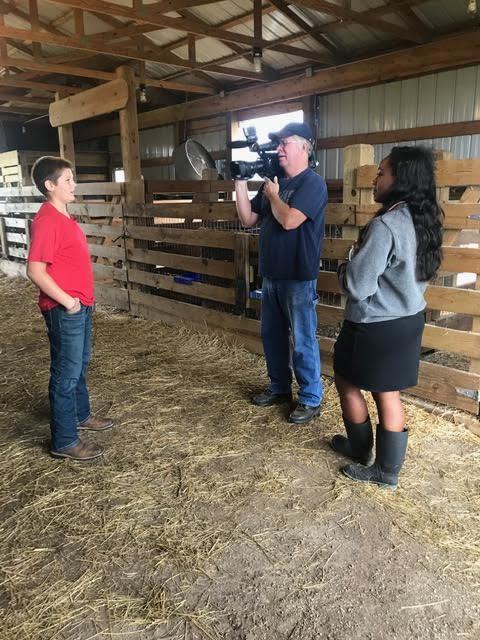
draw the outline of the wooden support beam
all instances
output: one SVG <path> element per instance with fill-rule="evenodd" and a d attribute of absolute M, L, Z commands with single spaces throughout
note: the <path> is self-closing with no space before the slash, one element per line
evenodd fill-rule
<path fill-rule="evenodd" d="M 130 206 L 144 202 L 144 190 L 140 164 L 140 153 L 138 129 L 136 97 L 136 85 L 133 70 L 129 67 L 123 66 L 118 68 L 116 72 L 119 79 L 123 79 L 127 83 L 128 89 L 128 100 L 125 108 L 120 110 L 119 114 L 120 126 L 120 137 L 122 156 L 122 163 L 125 175 L 126 203 Z"/>
<path fill-rule="evenodd" d="M 331 15 L 342 20 L 356 23 L 394 35 L 405 40 L 416 42 L 422 42 L 424 37 L 419 37 L 419 33 L 414 33 L 409 29 L 402 28 L 373 15 L 365 16 L 363 12 L 353 10 L 325 0 L 296 0 L 295 4 L 303 6 Z"/>
<path fill-rule="evenodd" d="M 264 47 L 267 43 L 248 36 L 209 25 L 191 19 L 187 20 L 183 18 L 173 18 L 153 12 L 143 11 L 140 14 L 134 10 L 127 7 L 102 0 L 50 0 L 54 3 L 116 17 L 121 17 L 140 22 L 149 23 L 160 28 L 171 28 L 176 30 L 194 34 L 204 37 L 212 37 L 227 42 L 231 42 L 242 43 L 251 47 L 256 46 Z"/>
<path fill-rule="evenodd" d="M 0 77 L 0 87 L 14 87 L 37 90 L 54 93 L 64 90 L 67 92 L 72 94 L 80 91 L 83 89 L 76 87 L 72 87 L 65 85 L 32 81 L 21 78 L 16 75 L 11 75 L 8 77 Z"/>
<path fill-rule="evenodd" d="M 199 69 L 207 67 L 214 72 L 236 77 L 254 79 L 259 79 L 256 75 L 243 70 L 206 63 L 191 62 L 169 53 L 158 54 L 147 50 L 143 52 L 131 48 L 109 45 L 99 41 L 92 37 L 88 39 L 69 36 L 49 34 L 42 31 L 28 31 L 0 25 L 0 35 L 22 41 L 41 42 L 60 46 L 129 59 L 151 61 L 191 69 Z M 59 73 L 54 67 L 59 67 L 59 65 L 50 65 L 52 73 Z M 98 77 L 98 71 L 92 71 L 91 77 Z M 62 73 L 74 73 L 65 67 Z M 16 66 L 26 67 L 22 60 L 22 66 L 19 60 Z M 297 55 L 302 55 L 302 50 L 297 50 Z M 219 62 L 229 61 L 229 58 L 223 59 Z M 80 75 L 77 68 L 76 75 Z"/>
<path fill-rule="evenodd" d="M 75 175 L 75 153 L 73 133 L 73 129 L 72 124 L 67 124 L 58 127 L 58 132 L 60 156 L 68 160 L 72 165 L 72 170 Z M 61 102 L 66 99 L 68 99 L 68 95 L 64 92 L 58 92 L 56 95 L 56 101 Z"/>
<path fill-rule="evenodd" d="M 74 18 L 75 36 L 83 37 L 85 33 L 84 30 L 84 14 L 83 10 L 79 9 L 74 9 Z"/>
<path fill-rule="evenodd" d="M 434 42 L 403 50 L 381 55 L 365 60 L 349 63 L 341 66 L 317 71 L 310 77 L 288 78 L 264 87 L 250 87 L 231 92 L 223 97 L 217 96 L 206 99 L 195 100 L 185 104 L 162 108 L 141 115 L 139 119 L 140 129 L 159 126 L 182 120 L 201 118 L 252 107 L 298 99 L 308 95 L 328 93 L 426 74 L 442 70 L 451 69 L 480 62 L 480 31 L 470 32 L 468 38 L 463 35 L 440 39 Z M 112 134 L 118 131 L 111 123 L 104 123 L 87 128 L 81 133 L 82 139 Z"/>
<path fill-rule="evenodd" d="M 69 124 L 116 111 L 125 107 L 129 98 L 129 88 L 125 80 L 119 78 L 72 96 L 66 97 L 61 100 L 57 97 L 57 101 L 50 105 L 49 111 L 50 123 L 52 127 Z"/>
<path fill-rule="evenodd" d="M 29 10 L 30 22 L 32 31 L 36 31 L 40 28 L 37 0 L 29 0 Z M 41 45 L 36 42 L 32 42 L 33 50 L 33 58 L 38 59 L 42 57 L 42 52 Z"/>

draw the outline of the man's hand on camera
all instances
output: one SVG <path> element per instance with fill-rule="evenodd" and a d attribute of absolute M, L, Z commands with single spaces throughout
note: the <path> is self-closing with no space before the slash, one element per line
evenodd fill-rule
<path fill-rule="evenodd" d="M 279 187 L 278 178 L 275 176 L 273 181 L 266 177 L 265 176 L 264 183 L 265 183 L 264 192 L 267 198 L 270 200 L 274 197 L 279 195 Z"/>

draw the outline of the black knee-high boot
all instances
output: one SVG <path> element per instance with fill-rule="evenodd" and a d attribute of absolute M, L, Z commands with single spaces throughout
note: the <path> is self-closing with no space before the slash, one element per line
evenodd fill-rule
<path fill-rule="evenodd" d="M 344 418 L 343 419 L 347 435 L 347 437 L 340 435 L 335 435 L 332 439 L 330 444 L 335 451 L 364 465 L 368 465 L 373 463 L 373 431 L 369 416 L 364 423 L 353 423 Z"/>
<path fill-rule="evenodd" d="M 396 489 L 398 485 L 398 477 L 404 462 L 407 448 L 408 438 L 408 432 L 406 428 L 401 432 L 388 431 L 379 425 L 377 427 L 376 452 L 376 456 L 374 464 L 369 467 L 354 464 L 348 465 L 342 469 L 343 474 L 355 481 L 374 483 L 386 488 Z"/>

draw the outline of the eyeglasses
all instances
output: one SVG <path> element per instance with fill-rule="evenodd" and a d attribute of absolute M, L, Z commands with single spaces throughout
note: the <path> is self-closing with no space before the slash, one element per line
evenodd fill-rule
<path fill-rule="evenodd" d="M 277 146 L 278 147 L 280 147 L 285 148 L 287 145 L 296 142 L 293 140 L 279 140 Z"/>

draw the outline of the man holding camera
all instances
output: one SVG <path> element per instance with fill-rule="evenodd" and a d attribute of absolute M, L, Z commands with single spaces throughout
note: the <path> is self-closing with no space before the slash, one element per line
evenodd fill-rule
<path fill-rule="evenodd" d="M 292 401 L 292 373 L 290 365 L 290 334 L 293 338 L 292 365 L 299 387 L 298 404 L 289 417 L 289 422 L 303 425 L 319 413 L 322 396 L 322 385 L 320 371 L 320 356 L 316 332 L 317 325 L 316 306 L 317 300 L 316 285 L 324 234 L 325 209 L 328 196 L 324 179 L 309 167 L 309 158 L 313 149 L 313 137 L 309 125 L 302 123 L 290 123 L 277 133 L 268 134 L 277 146 L 278 163 L 283 177 L 272 180 L 265 176 L 265 183 L 253 199 L 249 201 L 247 180 L 235 180 L 236 204 L 239 219 L 244 227 L 260 225 L 259 256 L 260 274 L 263 278 L 261 332 L 270 384 L 266 390 L 252 396 L 251 401 L 258 406 L 270 406 Z"/>

